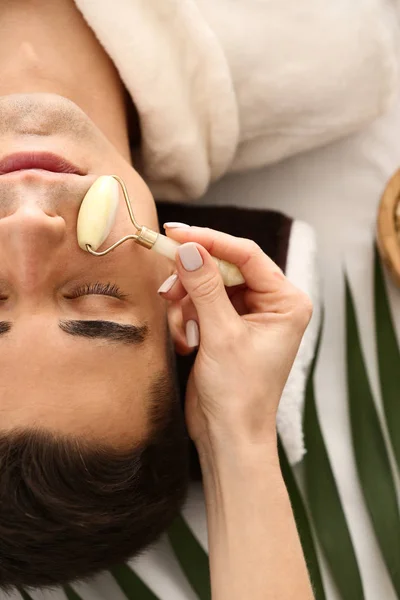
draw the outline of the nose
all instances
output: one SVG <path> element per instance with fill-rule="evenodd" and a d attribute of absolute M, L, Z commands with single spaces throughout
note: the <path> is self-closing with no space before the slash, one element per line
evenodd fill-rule
<path fill-rule="evenodd" d="M 19 283 L 29 292 L 33 292 L 48 275 L 58 251 L 62 245 L 66 235 L 66 224 L 63 218 L 57 215 L 48 214 L 37 205 L 26 204 L 21 206 L 11 215 L 0 219 L 0 250 L 2 257 L 2 262 L 8 266 L 13 276 L 18 278 Z"/>

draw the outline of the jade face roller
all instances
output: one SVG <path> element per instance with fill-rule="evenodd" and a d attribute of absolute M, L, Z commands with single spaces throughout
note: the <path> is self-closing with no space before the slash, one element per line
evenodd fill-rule
<path fill-rule="evenodd" d="M 88 190 L 82 202 L 79 212 L 77 224 L 77 234 L 79 247 L 95 256 L 104 256 L 128 240 L 132 240 L 144 247 L 152 250 L 175 261 L 176 250 L 181 244 L 176 241 L 137 223 L 133 212 L 127 189 L 122 179 L 114 174 L 110 176 L 100 176 Z M 119 186 L 121 187 L 130 218 L 138 233 L 125 236 L 108 248 L 100 252 L 97 251 L 107 238 L 115 221 L 119 199 Z M 221 273 L 225 286 L 231 286 L 244 283 L 244 279 L 237 266 L 221 259 L 213 257 Z"/>

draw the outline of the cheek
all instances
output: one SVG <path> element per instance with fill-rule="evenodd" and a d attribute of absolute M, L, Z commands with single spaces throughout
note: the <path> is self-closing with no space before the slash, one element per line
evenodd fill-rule
<path fill-rule="evenodd" d="M 130 207 L 138 226 L 145 226 L 155 231 L 159 231 L 157 212 L 154 200 L 149 190 L 141 178 L 131 170 L 130 177 L 125 178 L 116 172 L 114 174 L 119 175 L 124 182 L 128 193 Z M 125 200 L 122 188 L 120 186 L 119 191 L 119 202 L 114 224 L 108 237 L 104 244 L 104 248 L 110 245 L 127 235 L 137 234 L 137 230 L 130 218 L 128 206 Z"/>
<path fill-rule="evenodd" d="M 158 231 L 158 223 L 157 212 L 154 199 L 150 190 L 145 182 L 139 174 L 133 167 L 128 164 L 121 173 L 117 173 L 123 180 L 128 191 L 128 195 L 130 199 L 131 206 L 136 220 L 140 225 L 144 225 Z M 121 189 L 121 203 L 125 205 Z"/>

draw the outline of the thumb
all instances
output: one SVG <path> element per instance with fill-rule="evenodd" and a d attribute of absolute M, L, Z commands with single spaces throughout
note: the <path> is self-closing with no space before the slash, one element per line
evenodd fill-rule
<path fill-rule="evenodd" d="M 231 326 L 234 321 L 240 319 L 227 294 L 222 277 L 216 264 L 212 257 L 204 247 L 194 242 L 187 242 L 178 247 L 176 255 L 176 262 L 179 279 L 192 301 L 197 312 L 203 342 L 210 336 L 215 340 L 216 329 L 222 332 L 225 326 Z"/>

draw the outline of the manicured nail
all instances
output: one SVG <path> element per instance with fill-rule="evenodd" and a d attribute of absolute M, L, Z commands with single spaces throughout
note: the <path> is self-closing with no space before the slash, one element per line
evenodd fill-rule
<path fill-rule="evenodd" d="M 203 264 L 203 260 L 196 246 L 193 242 L 182 244 L 182 245 L 178 247 L 178 253 L 184 268 L 188 271 L 194 271 L 200 268 Z"/>
<path fill-rule="evenodd" d="M 157 293 L 165 293 L 169 291 L 173 286 L 177 280 L 179 276 L 175 273 L 168 277 L 161 285 L 157 291 Z"/>
<path fill-rule="evenodd" d="M 178 222 L 167 222 L 163 224 L 164 229 L 165 228 L 175 228 L 190 227 L 190 225 L 184 223 Z"/>
<path fill-rule="evenodd" d="M 187 345 L 190 347 L 195 347 L 199 345 L 199 328 L 197 322 L 194 320 L 188 320 L 186 324 L 186 333 Z"/>

